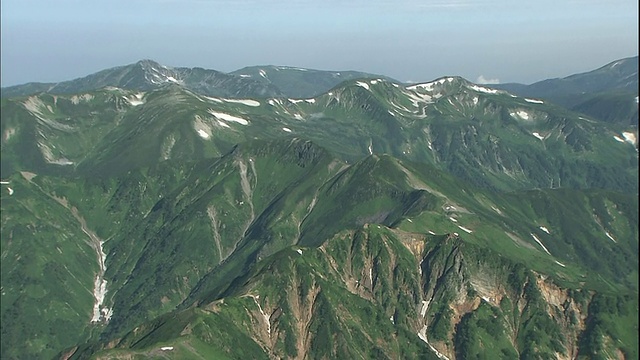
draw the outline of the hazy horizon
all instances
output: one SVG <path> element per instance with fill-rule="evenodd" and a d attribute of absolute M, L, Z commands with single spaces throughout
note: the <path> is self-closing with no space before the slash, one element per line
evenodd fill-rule
<path fill-rule="evenodd" d="M 443 76 L 458 75 L 475 82 L 517 82 L 527 84 L 550 78 L 562 77 L 595 69 L 617 59 L 638 56 L 638 2 L 629 0 L 597 1 L 545 1 L 534 3 L 514 3 L 504 0 L 458 1 L 349 1 L 278 0 L 266 3 L 253 0 L 229 1 L 195 0 L 142 0 L 87 3 L 74 0 L 62 0 L 54 3 L 41 0 L 1 2 L 1 83 L 2 87 L 32 82 L 57 82 L 75 79 L 106 69 L 148 59 L 173 67 L 199 67 L 229 72 L 248 66 L 263 65 L 291 66 L 334 71 L 355 70 L 384 75 L 406 82 L 428 81 Z"/>

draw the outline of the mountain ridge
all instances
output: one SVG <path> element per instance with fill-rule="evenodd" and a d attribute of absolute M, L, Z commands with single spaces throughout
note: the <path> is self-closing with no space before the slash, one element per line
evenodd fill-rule
<path fill-rule="evenodd" d="M 192 68 L 164 66 L 150 59 L 144 59 L 131 64 L 113 67 L 76 79 L 54 83 L 30 83 L 1 88 L 2 97 L 26 96 L 39 93 L 66 94 L 94 91 L 106 87 L 117 87 L 125 89 L 146 91 L 159 88 L 167 84 L 177 84 L 200 94 L 212 96 L 251 97 L 263 98 L 272 97 L 312 97 L 345 80 L 358 77 L 366 78 L 377 77 L 387 78 L 383 76 L 354 71 L 328 71 L 279 66 L 259 66 L 247 67 L 228 73 L 196 67 Z M 266 73 L 264 69 L 269 69 L 289 75 L 275 83 L 263 76 L 258 76 Z M 310 79 L 298 78 L 292 75 L 302 71 L 311 75 Z M 243 74 L 248 71 L 254 75 Z"/>
<path fill-rule="evenodd" d="M 543 80 L 529 85 L 513 83 L 489 85 L 493 88 L 506 90 L 520 96 L 529 96 L 544 99 L 607 122 L 638 126 L 638 55 L 613 61 L 595 70 L 571 75 L 567 77 Z"/>
<path fill-rule="evenodd" d="M 0 356 L 10 358 L 320 358 L 633 358 L 637 357 L 638 251 L 638 174 L 637 129 L 629 125 L 603 122 L 536 97 L 521 97 L 456 77 L 442 77 L 430 82 L 405 85 L 378 77 L 346 79 L 313 97 L 264 97 L 212 96 L 184 86 L 186 73 L 147 62 L 107 77 L 152 86 L 146 90 L 108 87 L 70 94 L 45 93 L 1 99 L 2 182 L 0 186 L 2 281 Z M 254 82 L 258 90 L 270 82 Z"/>

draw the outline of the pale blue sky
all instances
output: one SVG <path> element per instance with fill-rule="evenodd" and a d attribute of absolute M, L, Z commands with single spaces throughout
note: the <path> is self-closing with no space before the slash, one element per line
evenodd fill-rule
<path fill-rule="evenodd" d="M 545 0 L 533 2 L 506 0 L 400 0 L 392 1 L 286 0 L 266 1 L 244 0 L 113 0 L 109 1 L 55 0 L 1 0 L 1 53 L 2 86 L 31 82 L 56 82 L 80 77 L 106 68 L 133 63 L 141 59 L 152 59 L 168 66 L 196 66 L 228 72 L 250 65 L 286 65 L 329 70 L 357 70 L 387 75 L 402 81 L 427 81 L 442 76 L 455 74 L 476 82 L 480 77 L 507 82 L 529 83 L 548 78 L 564 76 L 593 69 L 614 60 L 638 54 L 638 0 Z"/>

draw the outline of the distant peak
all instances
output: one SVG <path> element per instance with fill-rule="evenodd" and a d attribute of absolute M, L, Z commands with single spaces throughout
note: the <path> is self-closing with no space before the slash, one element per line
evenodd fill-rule
<path fill-rule="evenodd" d="M 145 59 L 138 61 L 135 65 L 139 67 L 145 71 L 164 69 L 167 69 L 167 67 L 155 61 L 148 59 Z"/>
<path fill-rule="evenodd" d="M 448 76 L 446 77 L 442 77 L 432 81 L 423 83 L 419 83 L 407 86 L 406 88 L 410 90 L 416 90 L 420 89 L 430 91 L 437 87 L 446 87 L 463 85 L 468 86 L 473 84 L 467 80 L 461 77 L 457 76 Z"/>

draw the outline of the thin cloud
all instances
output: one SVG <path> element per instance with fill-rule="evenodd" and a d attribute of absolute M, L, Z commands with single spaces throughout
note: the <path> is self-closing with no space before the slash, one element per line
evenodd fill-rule
<path fill-rule="evenodd" d="M 490 78 L 488 79 L 483 76 L 485 75 L 481 75 L 476 79 L 476 83 L 479 84 L 499 84 L 500 82 L 500 80 L 496 78 L 492 79 Z"/>

